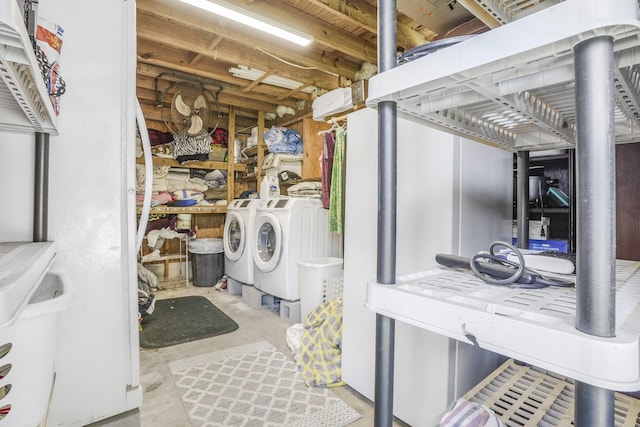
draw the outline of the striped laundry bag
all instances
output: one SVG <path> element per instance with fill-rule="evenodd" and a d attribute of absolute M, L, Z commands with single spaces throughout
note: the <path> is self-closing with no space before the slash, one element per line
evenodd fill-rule
<path fill-rule="evenodd" d="M 504 424 L 496 414 L 484 405 L 468 401 L 464 399 L 458 399 L 455 403 L 452 409 L 444 415 L 438 427 L 504 427 Z"/>

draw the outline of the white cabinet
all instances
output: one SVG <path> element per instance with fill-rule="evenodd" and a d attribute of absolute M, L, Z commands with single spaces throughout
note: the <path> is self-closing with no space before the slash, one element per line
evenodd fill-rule
<path fill-rule="evenodd" d="M 547 289 L 536 295 L 526 295 L 520 290 L 492 288 L 479 281 L 445 277 L 452 273 L 438 269 L 409 277 L 400 277 L 395 285 L 368 284 L 367 305 L 373 312 L 460 340 L 476 342 L 481 346 L 575 379 L 589 387 L 628 391 L 640 389 L 639 339 L 640 295 L 638 263 L 615 263 L 615 202 L 609 194 L 615 185 L 614 144 L 640 141 L 639 115 L 640 27 L 637 1 L 567 0 L 505 25 L 377 75 L 370 80 L 368 106 L 375 107 L 382 101 L 396 101 L 398 116 L 514 152 L 559 148 L 577 148 L 577 290 Z M 589 401 L 577 398 L 584 410 Z M 602 360 L 616 360 L 603 367 Z M 589 390 L 586 397 L 595 397 Z"/>

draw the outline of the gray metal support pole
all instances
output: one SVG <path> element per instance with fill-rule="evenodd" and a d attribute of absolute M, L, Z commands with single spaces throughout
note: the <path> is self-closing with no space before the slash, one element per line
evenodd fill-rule
<path fill-rule="evenodd" d="M 528 249 L 529 245 L 529 151 L 522 151 L 517 153 L 517 203 L 517 247 L 520 248 Z"/>
<path fill-rule="evenodd" d="M 378 104 L 379 132 L 378 159 L 378 231 L 377 254 L 377 283 L 390 284 L 395 283 L 396 269 L 396 198 L 397 176 L 397 125 L 396 102 L 385 101 Z M 395 321 L 388 317 L 376 314 L 376 350 L 374 412 L 374 426 L 379 427 L 391 427 L 393 420 L 394 345 L 395 341 Z M 380 73 L 386 71 L 396 66 L 396 0 L 380 0 L 378 6 L 378 64 Z"/>
<path fill-rule="evenodd" d="M 577 245 L 576 328 L 584 333 L 601 337 L 615 337 L 615 203 L 615 159 L 613 39 L 607 35 L 583 41 L 574 48 L 575 58 L 575 95 L 577 130 Z M 576 383 L 575 424 L 580 427 L 614 426 L 614 392 L 582 383 Z"/>
<path fill-rule="evenodd" d="M 48 232 L 47 228 L 48 222 L 48 178 L 49 170 L 48 166 L 49 162 L 49 134 L 39 132 L 35 134 L 35 161 L 34 192 L 33 221 L 33 242 L 43 242 L 48 240 Z"/>

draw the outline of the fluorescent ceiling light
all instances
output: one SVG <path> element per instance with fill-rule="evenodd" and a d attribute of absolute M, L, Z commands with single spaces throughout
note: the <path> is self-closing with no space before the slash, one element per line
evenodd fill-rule
<path fill-rule="evenodd" d="M 286 26 L 247 10 L 241 8 L 233 4 L 220 0 L 215 0 L 211 1 L 205 0 L 180 0 L 183 2 L 248 26 L 276 36 L 302 46 L 307 46 L 313 41 L 313 37 L 295 29 Z"/>
<path fill-rule="evenodd" d="M 276 75 L 269 75 L 260 82 L 288 89 L 296 89 L 304 85 L 303 83 L 284 77 Z M 253 81 L 260 79 L 266 72 L 245 66 L 240 66 L 237 68 L 233 67 L 229 69 L 233 76 Z M 312 93 L 317 92 L 318 88 L 314 86 L 308 86 L 300 90 L 301 92 Z"/>

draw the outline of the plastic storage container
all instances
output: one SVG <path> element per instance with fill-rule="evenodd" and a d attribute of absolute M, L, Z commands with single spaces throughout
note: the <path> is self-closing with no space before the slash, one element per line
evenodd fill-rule
<path fill-rule="evenodd" d="M 51 272 L 45 275 L 26 306 L 21 311 L 15 321 L 0 326 L 0 427 L 29 427 L 38 425 L 44 420 L 47 410 L 54 379 L 54 358 L 57 339 L 58 320 L 60 312 L 69 306 L 73 292 L 68 278 L 63 273 Z"/>
<path fill-rule="evenodd" d="M 303 322 L 307 315 L 315 308 L 328 301 L 335 300 L 342 297 L 343 285 L 343 259 L 334 257 L 322 257 L 298 261 L 299 284 L 300 298 L 300 314 Z"/>
<path fill-rule="evenodd" d="M 214 286 L 224 273 L 224 249 L 222 239 L 218 238 L 203 238 L 192 240 L 189 244 L 189 250 L 192 255 L 191 259 L 192 267 L 192 281 L 194 286 L 207 287 Z"/>

